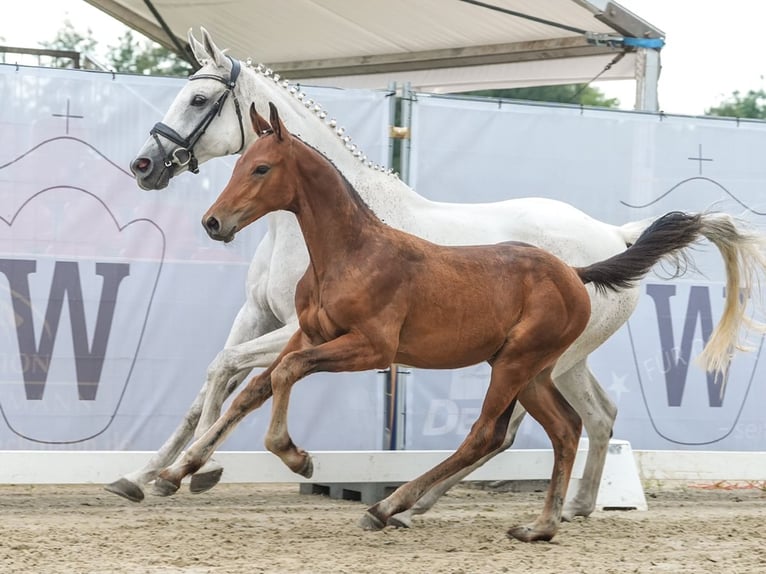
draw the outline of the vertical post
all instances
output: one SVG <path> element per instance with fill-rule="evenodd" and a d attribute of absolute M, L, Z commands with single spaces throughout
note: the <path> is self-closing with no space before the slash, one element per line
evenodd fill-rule
<path fill-rule="evenodd" d="M 401 98 L 397 97 L 397 83 L 391 83 L 388 88 L 391 95 L 389 114 L 389 166 L 399 173 L 400 180 L 409 183 L 410 150 L 411 152 L 410 140 L 412 111 L 412 103 L 414 96 L 410 82 L 403 85 Z M 384 418 L 385 424 L 383 432 L 383 450 L 404 450 L 406 445 L 406 376 L 408 372 L 396 364 L 392 364 L 385 374 Z"/>
<path fill-rule="evenodd" d="M 410 84 L 410 82 L 405 83 L 402 91 L 401 112 L 401 119 L 400 117 L 401 126 L 407 130 L 409 136 L 401 140 L 400 168 L 399 171 L 400 177 L 405 183 L 409 184 L 410 167 L 410 147 L 412 112 L 412 102 L 414 98 L 414 93 Z"/>
<path fill-rule="evenodd" d="M 653 48 L 639 48 L 637 52 L 636 63 L 636 98 L 635 109 L 643 111 L 655 112 L 659 111 L 658 90 L 658 82 L 661 69 L 660 58 L 660 50 Z"/>
<path fill-rule="evenodd" d="M 406 446 L 406 385 L 408 372 L 399 365 L 392 365 L 392 376 L 395 383 L 393 390 L 392 402 L 394 409 L 394 432 L 392 436 L 392 448 L 398 450 L 404 450 Z M 400 140 L 399 171 L 400 177 L 403 182 L 409 184 L 412 125 L 412 103 L 414 99 L 414 94 L 411 85 L 408 81 L 402 88 L 401 109 L 399 125 L 407 135 Z"/>
<path fill-rule="evenodd" d="M 384 425 L 382 450 L 396 450 L 397 420 L 397 367 L 394 363 L 386 370 L 380 372 L 385 376 L 384 387 Z M 396 126 L 398 105 L 399 101 L 397 83 L 392 81 L 388 86 L 389 94 L 389 118 L 388 125 L 392 128 Z M 393 133 L 393 129 L 389 129 L 388 156 L 388 166 L 398 172 L 396 149 L 396 139 Z"/>
<path fill-rule="evenodd" d="M 397 93 L 397 82 L 390 82 L 388 86 L 389 104 L 389 126 L 396 126 L 396 116 L 398 100 Z M 393 136 L 390 129 L 389 131 L 388 154 L 388 160 L 387 167 L 397 170 L 394 164 L 395 152 L 395 144 L 396 140 Z"/>

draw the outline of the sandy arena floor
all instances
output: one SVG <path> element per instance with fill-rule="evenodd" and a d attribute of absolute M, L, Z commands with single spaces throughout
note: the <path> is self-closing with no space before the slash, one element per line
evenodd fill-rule
<path fill-rule="evenodd" d="M 148 497 L 142 504 L 131 503 L 102 490 L 99 485 L 73 486 L 0 486 L 0 572 L 32 574 L 283 573 L 502 573 L 693 573 L 760 574 L 766 572 L 766 492 L 757 488 L 733 490 L 685 488 L 648 490 L 649 512 L 598 512 L 588 519 L 564 524 L 552 542 L 527 544 L 505 538 L 507 527 L 531 520 L 542 507 L 541 493 L 497 493 L 461 486 L 448 493 L 428 515 L 417 517 L 413 529 L 364 532 L 355 525 L 365 508 L 361 503 L 334 500 L 318 495 L 299 495 L 297 485 L 223 485 L 206 494 L 192 495 L 185 490 L 171 498 Z"/>

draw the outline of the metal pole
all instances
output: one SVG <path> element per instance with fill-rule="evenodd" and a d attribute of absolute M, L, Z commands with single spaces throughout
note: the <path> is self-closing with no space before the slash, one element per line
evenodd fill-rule
<path fill-rule="evenodd" d="M 408 371 L 399 365 L 392 365 L 391 370 L 396 373 L 392 375 L 394 383 L 392 400 L 395 420 L 392 438 L 392 448 L 403 451 L 406 447 L 406 387 Z M 399 125 L 404 136 L 400 139 L 399 176 L 402 181 L 409 185 L 412 126 L 412 103 L 415 99 L 411 84 L 408 82 L 403 85 L 401 103 L 401 113 Z"/>
<path fill-rule="evenodd" d="M 397 92 L 397 82 L 392 82 L 388 84 L 389 104 L 389 126 L 396 126 L 396 113 L 398 101 Z M 393 137 L 391 129 L 389 131 L 388 154 L 388 160 L 387 167 L 395 169 L 394 162 L 395 144 L 396 138 Z"/>
<path fill-rule="evenodd" d="M 661 69 L 660 56 L 660 50 L 652 48 L 639 48 L 637 52 L 636 63 L 636 97 L 635 110 L 654 112 L 659 112 L 658 85 L 659 77 Z"/>
<path fill-rule="evenodd" d="M 414 98 L 414 94 L 410 82 L 405 83 L 402 91 L 401 116 L 401 126 L 407 130 L 407 137 L 401 140 L 400 170 L 399 173 L 401 180 L 409 185 L 410 165 L 410 153 L 411 147 L 410 143 L 411 133 L 412 111 L 412 102 Z"/>

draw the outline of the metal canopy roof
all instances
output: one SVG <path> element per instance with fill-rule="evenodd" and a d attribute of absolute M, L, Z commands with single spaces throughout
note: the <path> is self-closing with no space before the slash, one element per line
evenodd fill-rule
<path fill-rule="evenodd" d="M 261 62 L 294 81 L 342 87 L 384 88 L 392 82 L 410 82 L 416 91 L 444 92 L 590 81 L 627 48 L 601 42 L 605 37 L 662 38 L 665 34 L 616 3 L 606 0 L 345 0 L 85 0 L 161 44 L 180 53 L 186 48 L 186 30 L 204 25 L 220 48 L 227 48 L 234 57 Z M 636 47 L 630 46 L 625 56 L 602 75 L 600 79 L 636 79 Z"/>

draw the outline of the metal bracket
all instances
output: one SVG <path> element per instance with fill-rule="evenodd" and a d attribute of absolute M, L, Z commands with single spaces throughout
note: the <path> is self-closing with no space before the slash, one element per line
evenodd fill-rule
<path fill-rule="evenodd" d="M 389 126 L 389 137 L 393 139 L 402 139 L 400 140 L 410 139 L 410 128 L 406 126 Z"/>

